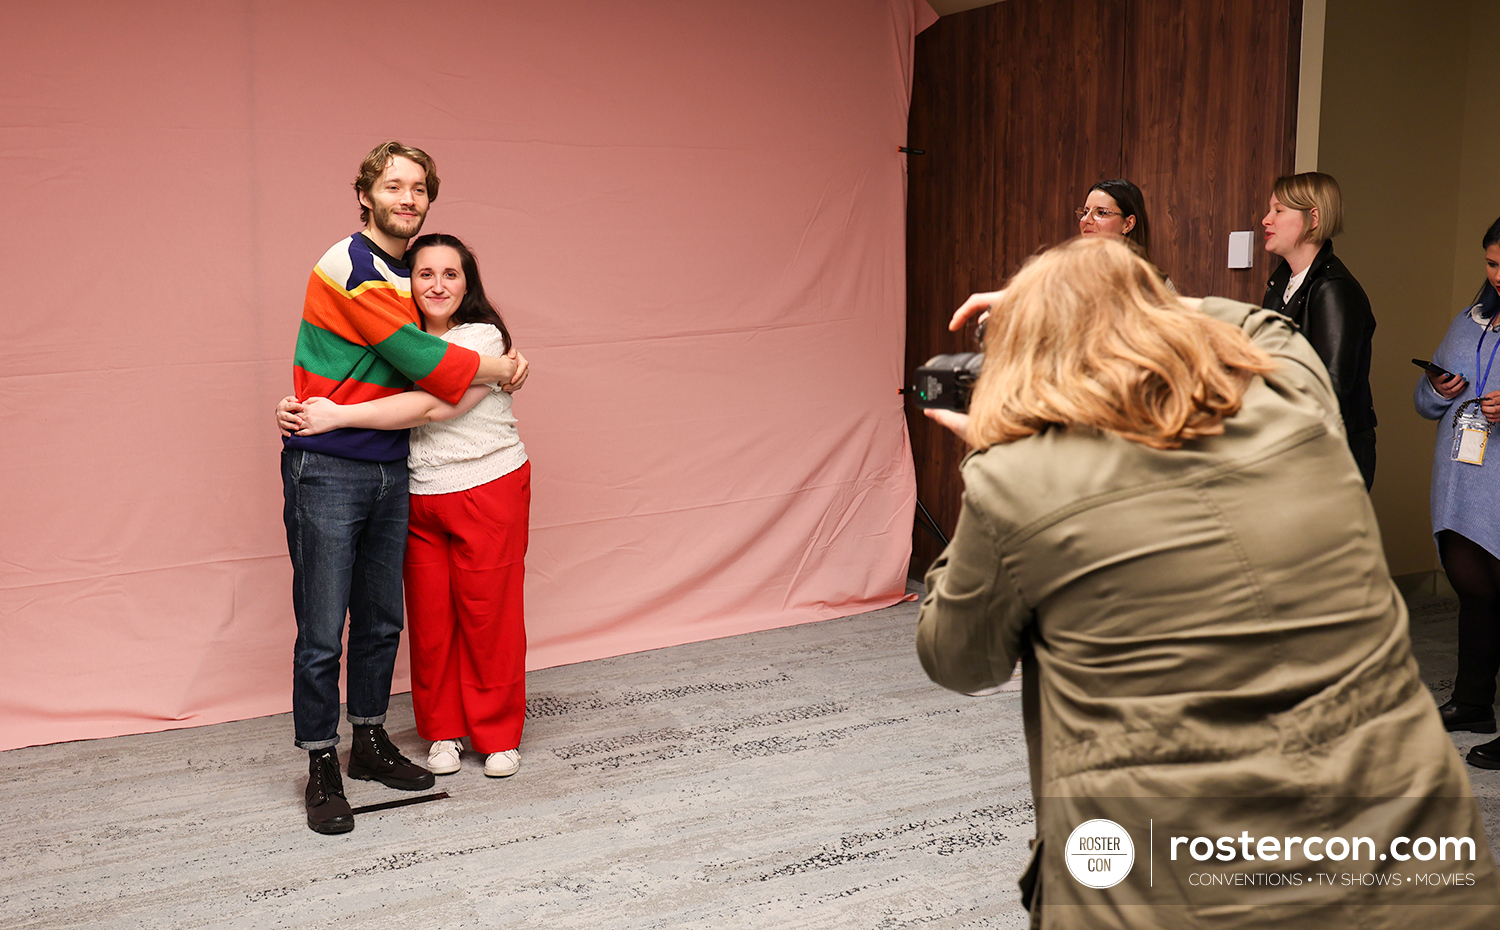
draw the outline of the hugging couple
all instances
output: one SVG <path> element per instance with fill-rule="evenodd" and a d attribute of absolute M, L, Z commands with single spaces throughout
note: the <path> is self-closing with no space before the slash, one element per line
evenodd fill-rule
<path fill-rule="evenodd" d="M 431 788 L 435 775 L 459 771 L 464 738 L 485 758 L 484 774 L 501 778 L 516 773 L 525 708 L 525 637 L 522 590 L 530 503 L 530 468 L 511 408 L 511 394 L 527 379 L 528 367 L 482 285 L 473 253 L 460 239 L 444 234 L 417 236 L 440 186 L 433 160 L 424 152 L 391 140 L 366 155 L 353 182 L 364 228 L 328 249 L 310 276 L 294 359 L 294 394 L 276 408 L 283 439 L 284 519 L 293 571 L 293 600 L 298 632 L 294 656 L 293 707 L 296 745 L 310 754 L 305 800 L 308 827 L 322 834 L 346 833 L 355 827 L 337 756 L 343 624 L 348 616 L 347 716 L 354 729 L 347 774 L 406 791 Z M 403 620 L 403 577 L 410 631 L 414 710 L 419 734 L 431 742 L 427 768 L 406 759 L 383 729 Z"/>

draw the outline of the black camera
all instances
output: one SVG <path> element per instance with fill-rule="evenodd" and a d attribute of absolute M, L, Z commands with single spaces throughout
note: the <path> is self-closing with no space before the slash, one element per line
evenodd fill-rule
<path fill-rule="evenodd" d="M 921 408 L 949 409 L 965 413 L 969 406 L 972 386 L 980 373 L 984 358 L 983 353 L 969 352 L 934 356 L 915 370 L 909 392 L 916 406 Z"/>

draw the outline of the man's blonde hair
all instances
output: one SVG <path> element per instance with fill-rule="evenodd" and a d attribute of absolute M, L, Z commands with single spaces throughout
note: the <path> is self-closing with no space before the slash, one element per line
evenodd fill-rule
<path fill-rule="evenodd" d="M 1014 441 L 1054 428 L 1095 428 L 1157 449 L 1178 448 L 1186 441 L 1223 432 L 1223 420 L 1237 413 L 1252 377 L 1270 371 L 1274 362 L 1239 329 L 1185 305 L 1167 289 L 1159 271 L 1123 243 L 1107 237 L 1078 237 L 1033 257 L 1011 281 L 987 321 L 984 367 L 971 395 L 969 436 L 979 449 Z"/>
<path fill-rule="evenodd" d="M 368 195 L 376 181 L 396 156 L 405 157 L 420 166 L 425 172 L 426 188 L 429 202 L 436 202 L 440 183 L 433 159 L 424 151 L 393 140 L 378 145 L 363 159 L 353 184 L 358 202 L 361 194 Z M 361 223 L 369 223 L 370 209 L 359 202 Z"/>

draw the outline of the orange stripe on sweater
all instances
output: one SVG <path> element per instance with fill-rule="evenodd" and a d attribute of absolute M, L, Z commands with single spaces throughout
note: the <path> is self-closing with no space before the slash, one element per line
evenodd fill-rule
<path fill-rule="evenodd" d="M 430 375 L 417 381 L 416 386 L 451 404 L 456 404 L 473 381 L 479 366 L 479 354 L 462 346 L 449 344 L 439 365 Z"/>
<path fill-rule="evenodd" d="M 350 379 L 335 381 L 310 372 L 299 366 L 294 366 L 294 394 L 303 401 L 313 397 L 325 397 L 341 404 L 352 404 L 403 393 L 403 390 L 386 386 L 371 384 Z"/>
<path fill-rule="evenodd" d="M 304 319 L 355 344 L 368 345 L 378 343 L 407 323 L 420 325 L 420 317 L 408 293 L 402 292 L 387 282 L 371 282 L 348 293 L 316 268 L 309 280 L 304 307 Z M 370 329 L 369 339 L 354 326 L 349 317 L 351 311 L 361 313 Z"/>

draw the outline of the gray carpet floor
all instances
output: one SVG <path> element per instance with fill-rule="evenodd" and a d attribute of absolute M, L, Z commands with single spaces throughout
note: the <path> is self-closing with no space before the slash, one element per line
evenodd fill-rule
<path fill-rule="evenodd" d="M 506 780 L 484 778 L 481 757 L 466 753 L 463 771 L 437 779 L 450 798 L 359 816 L 352 834 L 323 838 L 305 829 L 301 799 L 306 756 L 292 747 L 289 715 L 172 732 L 40 746 L 0 754 L 0 926 L 7 928 L 490 928 L 519 923 L 550 928 L 997 928 L 1025 926 L 1013 878 L 1025 860 L 1032 821 L 1018 693 L 969 700 L 928 683 L 913 653 L 914 603 L 865 615 L 534 672 L 520 773 Z M 1444 690 L 1452 679 L 1455 604 L 1432 595 L 1413 599 L 1413 639 L 1430 685 Z M 1494 845 L 1500 845 L 1500 773 L 1470 769 Z M 405 694 L 393 700 L 389 730 L 414 759 L 426 756 Z M 376 783 L 345 781 L 353 805 L 407 798 Z M 1489 737 L 1455 735 L 1461 750 Z"/>

